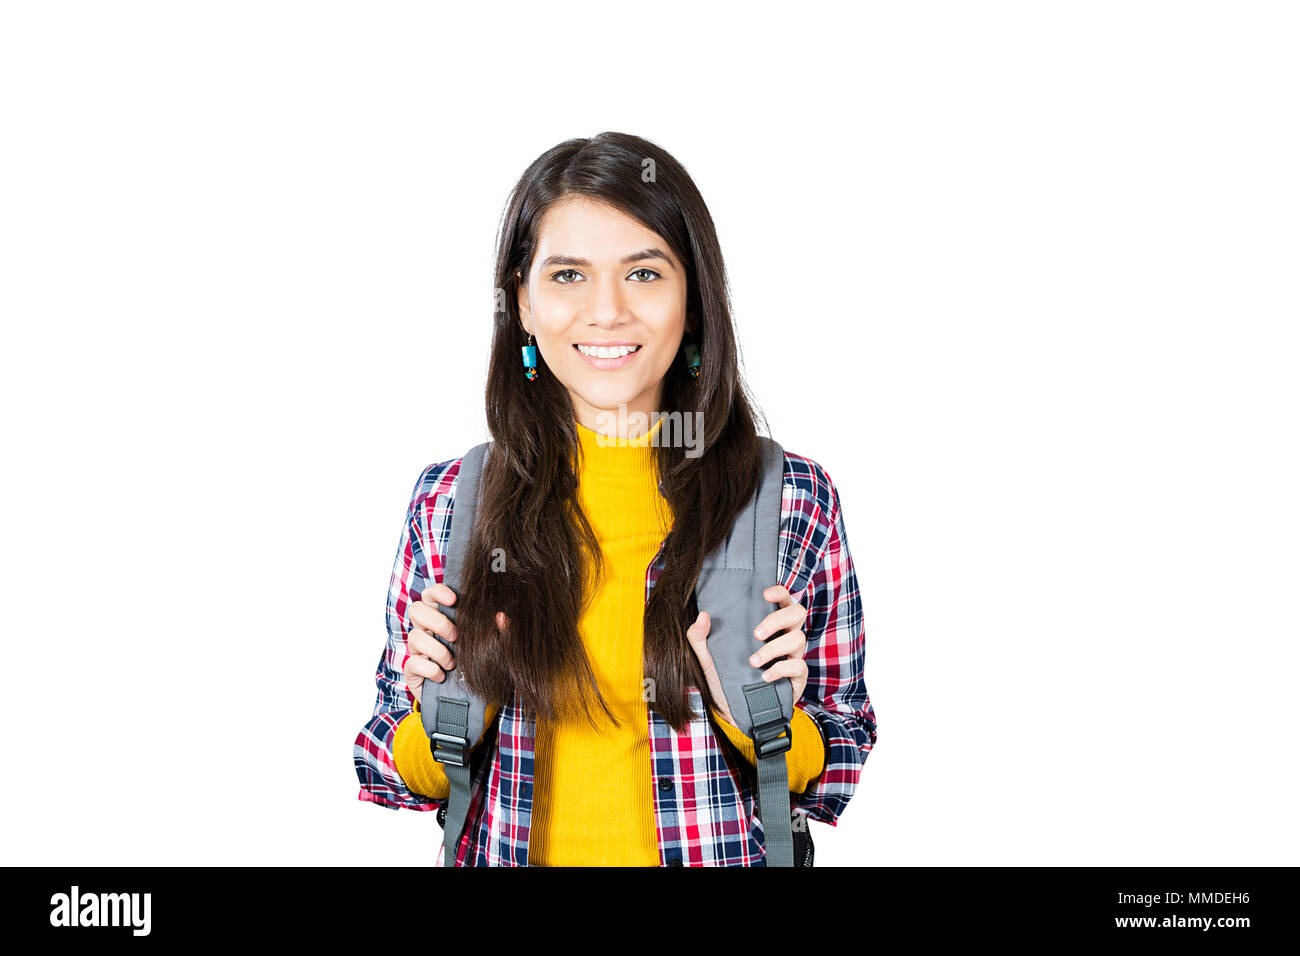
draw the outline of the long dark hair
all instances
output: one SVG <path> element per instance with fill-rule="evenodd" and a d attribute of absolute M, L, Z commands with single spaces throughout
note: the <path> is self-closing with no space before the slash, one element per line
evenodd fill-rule
<path fill-rule="evenodd" d="M 697 454 L 687 457 L 681 443 L 662 433 L 653 459 L 674 519 L 663 553 L 664 566 L 644 611 L 644 672 L 655 690 L 648 704 L 680 734 L 696 715 L 690 706 L 689 685 L 710 700 L 704 675 L 684 633 L 698 613 L 693 590 L 705 557 L 724 541 L 734 518 L 757 488 L 760 461 L 755 408 L 740 374 L 724 264 L 713 221 L 699 191 L 683 167 L 661 147 L 634 135 L 606 132 L 589 139 L 570 139 L 543 153 L 525 170 L 507 202 L 498 237 L 494 283 L 497 299 L 486 393 L 487 418 L 493 442 L 480 479 L 481 496 L 456 605 L 457 660 L 463 679 L 487 699 L 501 705 L 517 693 L 526 714 L 548 720 L 583 714 L 591 721 L 590 694 L 617 724 L 597 685 L 579 635 L 579 618 L 605 571 L 596 536 L 580 507 L 574 465 L 581 453 L 571 396 L 539 357 L 537 379 L 523 376 L 519 350 L 527 342 L 518 310 L 518 290 L 529 275 L 543 215 L 554 202 L 574 195 L 598 199 L 624 212 L 662 237 L 687 269 L 687 316 L 693 318 L 702 361 L 697 379 L 687 374 L 685 361 L 675 360 L 663 382 L 662 409 L 703 423 Z M 498 610 L 506 613 L 509 627 L 500 633 L 495 620 Z M 667 431 L 678 417 L 670 415 L 659 428 Z"/>

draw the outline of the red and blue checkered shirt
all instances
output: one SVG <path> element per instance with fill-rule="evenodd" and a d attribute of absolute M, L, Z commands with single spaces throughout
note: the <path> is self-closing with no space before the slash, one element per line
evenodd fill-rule
<path fill-rule="evenodd" d="M 825 470 L 813 460 L 785 451 L 779 582 L 808 611 L 804 625 L 808 682 L 797 705 L 816 721 L 827 749 L 824 771 L 802 794 L 791 794 L 791 811 L 833 826 L 844 811 L 878 735 L 875 714 L 866 687 L 864 618 L 838 494 Z M 698 688 L 690 689 L 690 703 L 697 717 L 681 735 L 648 707 L 648 732 L 651 756 L 647 782 L 653 797 L 660 866 L 764 866 L 764 830 L 756 812 L 756 774 L 726 739 L 715 734 Z M 437 810 L 446 802 L 410 791 L 397 771 L 392 749 L 395 730 L 416 703 L 404 681 L 410 608 L 430 584 L 443 581 L 443 558 L 449 537 L 461 458 L 426 466 L 413 489 L 391 576 L 386 609 L 387 642 L 376 672 L 378 694 L 373 713 L 354 741 L 354 763 L 360 782 L 359 799 L 395 809 Z M 494 735 L 490 727 L 483 737 L 491 758 L 477 760 L 466 826 L 455 852 L 455 866 L 527 866 L 533 791 L 535 725 L 516 701 L 500 709 Z M 647 570 L 646 600 L 663 568 L 663 545 Z M 444 846 L 434 865 L 446 866 Z"/>

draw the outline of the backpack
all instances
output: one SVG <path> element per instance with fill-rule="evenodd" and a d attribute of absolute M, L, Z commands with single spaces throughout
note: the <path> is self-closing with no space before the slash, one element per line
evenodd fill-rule
<path fill-rule="evenodd" d="M 704 560 L 696 587 L 697 607 L 709 612 L 711 623 L 708 644 L 735 726 L 754 742 L 757 774 L 757 812 L 766 837 L 766 866 L 811 866 L 813 850 L 805 818 L 790 814 L 786 752 L 791 746 L 792 690 L 789 677 L 764 682 L 762 667 L 754 667 L 747 661 L 754 648 L 752 628 L 773 610 L 763 594 L 779 568 L 779 536 L 784 464 L 783 448 L 772 439 L 759 436 L 764 458 L 757 492 L 737 516 L 726 541 Z M 434 759 L 443 765 L 450 783 L 449 797 L 438 815 L 449 863 L 461 838 L 471 797 L 470 744 L 485 736 L 486 702 L 462 680 L 459 668 L 452 668 L 441 683 L 425 679 L 421 697 L 421 716 Z M 444 583 L 458 593 L 478 500 L 478 481 L 491 441 L 474 446 L 462 460 L 444 565 Z M 455 607 L 438 608 L 455 623 Z M 455 654 L 454 643 L 441 642 Z"/>

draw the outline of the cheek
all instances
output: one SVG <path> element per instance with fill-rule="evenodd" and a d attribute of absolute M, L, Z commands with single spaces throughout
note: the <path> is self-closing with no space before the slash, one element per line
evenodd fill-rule
<path fill-rule="evenodd" d="M 685 299 L 683 294 L 677 290 L 664 290 L 645 294 L 637 305 L 637 311 L 649 327 L 665 330 L 685 330 Z"/>
<path fill-rule="evenodd" d="M 670 368 L 676 356 L 676 350 L 672 344 L 665 344 L 656 348 L 644 357 L 648 360 L 642 367 L 654 377 L 662 377 Z"/>
<path fill-rule="evenodd" d="M 552 331 L 562 331 L 573 321 L 575 313 L 581 308 L 581 298 L 575 290 L 567 289 L 560 285 L 547 282 L 543 282 L 532 290 L 531 306 L 540 326 L 549 326 Z"/>
<path fill-rule="evenodd" d="M 571 325 L 573 313 L 571 308 L 565 309 L 562 302 L 534 299 L 533 303 L 534 325 L 544 336 L 555 337 L 562 336 Z"/>

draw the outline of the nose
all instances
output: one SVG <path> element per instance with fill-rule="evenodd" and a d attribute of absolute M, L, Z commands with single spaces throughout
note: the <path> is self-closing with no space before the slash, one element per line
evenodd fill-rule
<path fill-rule="evenodd" d="M 626 320 L 626 301 L 621 280 L 612 273 L 590 283 L 590 300 L 586 304 L 591 322 L 602 328 L 614 327 Z"/>

